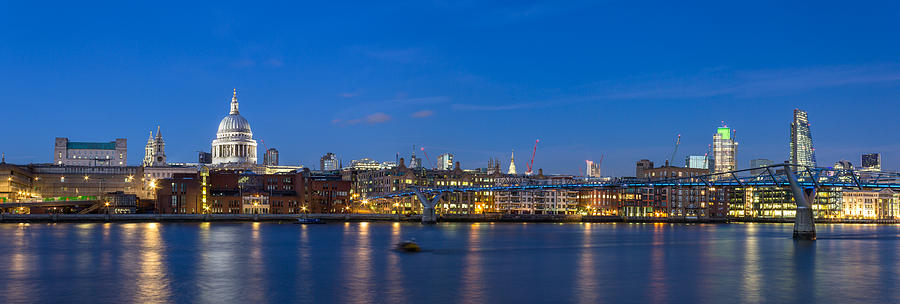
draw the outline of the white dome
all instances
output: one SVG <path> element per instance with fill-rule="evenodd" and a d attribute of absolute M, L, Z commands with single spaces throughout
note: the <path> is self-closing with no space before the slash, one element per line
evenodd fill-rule
<path fill-rule="evenodd" d="M 230 113 L 222 119 L 219 125 L 216 136 L 212 143 L 212 148 L 213 164 L 225 164 L 229 163 L 246 164 L 256 164 L 257 160 L 257 143 L 253 138 L 251 128 L 249 122 L 239 114 L 236 90 L 232 99 Z"/>
<path fill-rule="evenodd" d="M 223 135 L 223 133 L 252 133 L 251 128 L 249 122 L 245 118 L 238 114 L 230 114 L 223 118 L 220 123 L 218 128 L 217 135 Z"/>

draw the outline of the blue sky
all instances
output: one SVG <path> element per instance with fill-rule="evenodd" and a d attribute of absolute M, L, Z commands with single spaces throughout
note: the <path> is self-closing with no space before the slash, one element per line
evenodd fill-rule
<path fill-rule="evenodd" d="M 80 141 L 104 141 L 123 136 L 129 140 L 129 163 L 139 164 L 149 130 L 161 124 L 170 161 L 196 161 L 196 151 L 209 149 L 219 121 L 227 112 L 232 88 L 237 88 L 242 113 L 251 123 L 255 137 L 280 150 L 282 163 L 318 167 L 318 157 L 327 152 L 337 153 L 344 161 L 364 157 L 393 161 L 395 153 L 410 154 L 413 145 L 424 146 L 431 157 L 451 151 L 465 168 L 484 166 L 491 157 L 501 158 L 506 168 L 510 150 L 516 149 L 518 168 L 524 168 L 535 139 L 541 140 L 534 164 L 549 173 L 574 174 L 584 172 L 584 160 L 604 157 L 604 174 L 633 175 L 634 162 L 644 157 L 662 163 L 672 151 L 676 135 L 682 134 L 678 165 L 687 154 L 703 154 L 722 120 L 737 131 L 739 167 L 746 167 L 752 158 L 787 159 L 791 110 L 798 107 L 809 112 L 818 160 L 826 165 L 845 158 L 858 165 L 860 153 L 881 152 L 887 169 L 900 169 L 897 114 L 900 107 L 900 3 L 887 1 L 819 1 L 784 3 L 780 1 L 657 1 L 516 1 L 298 2 L 158 1 L 144 3 L 7 1 L 0 3 L 0 96 L 4 114 L 0 149 L 12 163 L 47 162 L 54 136 Z"/>

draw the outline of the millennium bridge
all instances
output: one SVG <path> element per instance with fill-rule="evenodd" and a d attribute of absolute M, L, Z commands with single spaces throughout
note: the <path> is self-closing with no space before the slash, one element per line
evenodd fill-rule
<path fill-rule="evenodd" d="M 751 187 L 789 187 L 797 207 L 794 229 L 794 238 L 814 240 L 816 236 L 811 203 L 818 189 L 825 187 L 837 187 L 863 189 L 900 189 L 900 173 L 870 172 L 860 172 L 851 168 L 843 169 L 812 167 L 786 163 L 755 168 L 685 177 L 635 178 L 620 178 L 599 182 L 579 182 L 555 184 L 530 184 L 526 182 L 521 184 L 471 187 L 454 186 L 442 187 L 412 187 L 408 190 L 370 196 L 369 199 L 385 199 L 409 197 L 415 196 L 423 207 L 422 222 L 429 224 L 436 223 L 435 207 L 440 203 L 445 194 L 484 191 L 513 191 L 517 190 L 588 189 L 643 187 L 719 187 L 728 186 Z"/>

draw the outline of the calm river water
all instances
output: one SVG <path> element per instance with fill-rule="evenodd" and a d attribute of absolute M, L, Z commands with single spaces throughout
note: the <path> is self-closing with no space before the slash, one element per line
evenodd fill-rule
<path fill-rule="evenodd" d="M 309 226 L 269 223 L 98 223 L 94 224 L 0 224 L 0 303 L 169 303 L 373 302 L 388 303 L 526 303 L 543 302 L 606 303 L 727 302 L 731 303 L 788 302 L 831 302 L 900 303 L 900 225 L 820 225 L 818 242 L 796 242 L 791 239 L 791 224 L 535 224 L 447 223 L 431 226 L 409 223 L 336 223 Z M 391 245 L 413 237 L 428 251 L 416 254 L 394 252 Z"/>

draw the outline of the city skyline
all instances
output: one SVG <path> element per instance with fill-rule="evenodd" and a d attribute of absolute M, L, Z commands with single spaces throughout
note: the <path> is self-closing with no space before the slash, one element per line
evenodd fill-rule
<path fill-rule="evenodd" d="M 298 16 L 268 23 L 271 11 L 226 4 L 210 14 L 202 3 L 187 5 L 181 15 L 154 5 L 130 4 L 141 16 L 113 14 L 112 8 L 52 6 L 43 14 L 55 22 L 45 23 L 28 15 L 37 9 L 30 3 L 13 3 L 0 15 L 2 24 L 31 31 L 8 33 L 0 52 L 0 85 L 7 111 L 12 112 L 0 137 L 0 150 L 11 163 L 47 162 L 46 153 L 56 136 L 78 141 L 102 141 L 126 137 L 132 144 L 127 159 L 135 166 L 144 157 L 139 143 L 158 125 L 164 130 L 169 162 L 194 162 L 197 150 L 208 150 L 233 87 L 241 94 L 241 113 L 254 123 L 254 136 L 280 151 L 280 163 L 315 168 L 321 154 L 332 151 L 345 160 L 368 158 L 390 162 L 397 153 L 409 157 L 414 144 L 433 156 L 451 152 L 464 168 L 485 167 L 492 157 L 507 161 L 511 150 L 521 151 L 517 167 L 523 171 L 535 138 L 541 141 L 533 166 L 551 174 L 584 174 L 584 161 L 604 156 L 603 175 L 630 175 L 635 161 L 646 158 L 661 164 L 670 155 L 675 135 L 684 134 L 676 165 L 688 155 L 702 155 L 710 143 L 711 129 L 724 121 L 738 132 L 738 169 L 757 157 L 784 162 L 791 110 L 798 107 L 810 113 L 819 164 L 826 167 L 841 159 L 857 162 L 863 153 L 881 153 L 885 170 L 897 170 L 900 146 L 868 127 L 873 120 L 879 129 L 900 129 L 892 117 L 900 108 L 896 101 L 900 91 L 899 44 L 887 38 L 898 21 L 891 8 L 855 7 L 861 17 L 829 18 L 848 14 L 845 7 L 831 3 L 775 9 L 764 3 L 737 13 L 727 4 L 711 4 L 703 12 L 672 8 L 677 14 L 641 14 L 640 4 L 557 4 L 536 2 L 520 4 L 461 4 L 436 10 L 430 5 L 384 7 L 404 11 L 402 18 L 365 17 L 368 7 L 284 7 L 282 11 L 303 12 Z M 628 23 L 617 15 L 634 15 L 660 24 L 677 23 L 686 28 L 621 28 Z M 314 11 L 339 9 L 340 23 L 315 17 Z M 422 23 L 420 18 L 473 21 Z M 318 132 L 296 132 L 311 126 Z M 819 17 L 834 21 L 820 26 Z"/>

